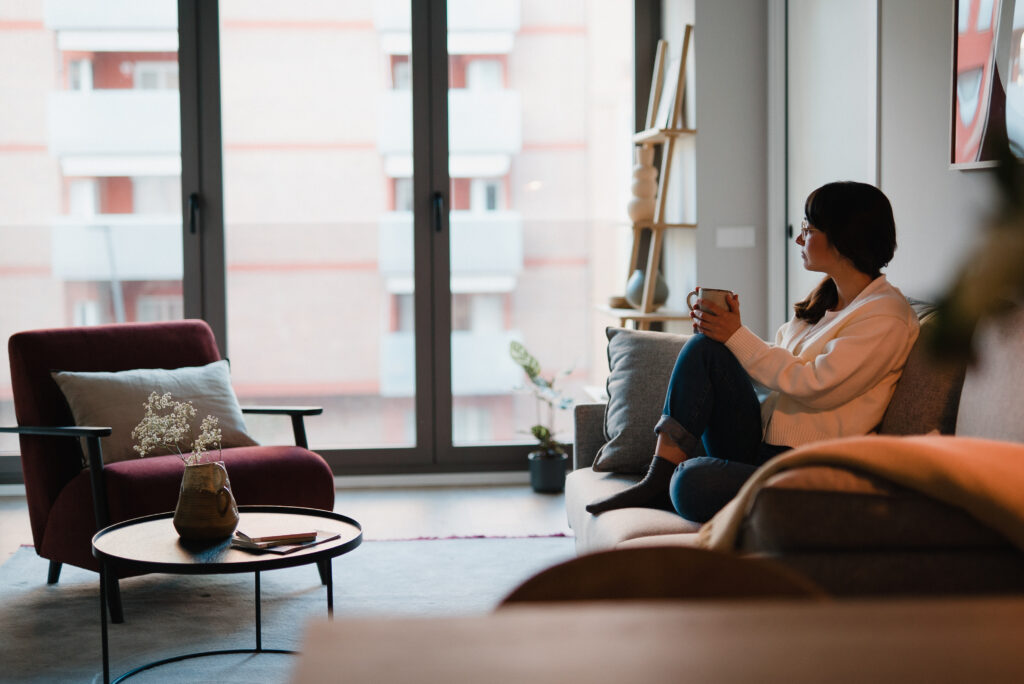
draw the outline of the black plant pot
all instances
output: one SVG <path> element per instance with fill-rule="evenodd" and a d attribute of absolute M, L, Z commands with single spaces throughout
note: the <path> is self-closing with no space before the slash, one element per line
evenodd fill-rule
<path fill-rule="evenodd" d="M 559 493 L 564 490 L 568 457 L 567 454 L 554 454 L 544 451 L 535 451 L 529 453 L 530 476 L 531 486 L 534 491 L 540 493 Z"/>

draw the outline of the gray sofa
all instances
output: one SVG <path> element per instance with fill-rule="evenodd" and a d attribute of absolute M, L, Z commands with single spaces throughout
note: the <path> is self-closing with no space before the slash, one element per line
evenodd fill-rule
<path fill-rule="evenodd" d="M 770 557 L 805 574 L 835 595 L 1018 592 L 1024 590 L 1024 555 L 1007 541 L 960 510 L 879 479 L 850 470 L 818 466 L 780 473 L 758 494 L 741 527 L 739 551 Z M 978 363 L 966 366 L 935 363 L 920 340 L 911 354 L 879 432 L 887 434 L 922 434 L 933 432 L 1024 442 L 1024 312 L 1019 312 L 981 331 L 978 338 Z M 567 476 L 565 496 L 569 523 L 575 533 L 577 554 L 617 548 L 671 544 L 694 544 L 699 525 L 666 511 L 637 508 L 610 511 L 597 516 L 585 512 L 584 505 L 637 482 L 639 473 L 595 470 L 595 460 L 622 436 L 622 425 L 612 425 L 624 400 L 637 400 L 622 391 L 623 377 L 616 377 L 616 368 L 644 366 L 643 359 L 624 359 L 623 355 L 642 353 L 638 346 L 624 347 L 615 336 L 640 334 L 609 329 L 609 360 L 612 367 L 608 402 L 575 406 L 574 470 Z M 916 305 L 924 330 L 931 322 L 925 306 Z M 668 375 L 672 366 L 645 370 Z M 655 361 L 664 366 L 667 354 Z"/>

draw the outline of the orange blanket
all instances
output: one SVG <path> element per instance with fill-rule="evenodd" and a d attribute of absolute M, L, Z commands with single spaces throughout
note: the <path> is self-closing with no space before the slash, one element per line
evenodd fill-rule
<path fill-rule="evenodd" d="M 747 482 L 735 498 L 701 528 L 698 539 L 701 546 L 726 550 L 734 549 L 739 528 L 757 493 L 767 480 L 780 471 L 812 465 L 842 466 L 876 475 L 964 510 L 981 522 L 1000 532 L 1019 548 L 1024 550 L 1024 444 L 974 438 L 931 435 L 903 437 L 873 435 L 816 442 L 785 453 L 764 464 Z"/>

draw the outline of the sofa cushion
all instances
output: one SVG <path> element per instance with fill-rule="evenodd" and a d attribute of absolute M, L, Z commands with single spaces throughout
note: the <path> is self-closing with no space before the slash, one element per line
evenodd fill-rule
<path fill-rule="evenodd" d="M 151 392 L 171 393 L 175 400 L 192 402 L 197 412 L 194 429 L 207 414 L 217 417 L 221 431 L 223 448 L 253 446 L 257 443 L 248 436 L 237 398 L 231 386 L 228 361 L 220 360 L 209 364 L 172 369 L 150 368 L 110 372 L 77 372 L 55 371 L 52 375 L 64 395 L 77 426 L 108 426 L 113 428 L 112 435 L 101 440 L 105 464 L 137 458 L 132 431 L 145 415 L 143 407 Z"/>
<path fill-rule="evenodd" d="M 607 327 L 609 376 L 606 384 L 608 399 L 605 407 L 604 422 L 605 443 L 599 450 L 593 466 L 594 471 L 637 474 L 645 472 L 653 456 L 656 439 L 654 428 L 661 415 L 670 376 L 679 352 L 690 336 L 683 335 Z"/>
<path fill-rule="evenodd" d="M 673 512 L 658 509 L 632 508 L 608 511 L 596 516 L 585 511 L 585 505 L 597 499 L 609 496 L 635 483 L 639 477 L 629 475 L 597 472 L 590 468 L 582 468 L 568 474 L 565 487 L 565 503 L 570 527 L 574 530 L 576 550 L 578 554 L 617 548 L 623 542 L 640 537 L 671 535 L 696 532 L 701 525 L 685 519 Z"/>
<path fill-rule="evenodd" d="M 880 434 L 901 435 L 936 433 L 953 434 L 956 428 L 957 414 L 966 367 L 966 362 L 940 361 L 928 351 L 928 333 L 935 320 L 932 310 L 919 302 L 912 302 L 920 317 L 921 333 L 911 351 L 879 429 Z"/>
<path fill-rule="evenodd" d="M 885 549 L 921 550 L 932 549 L 1011 549 L 1007 540 L 960 509 L 870 475 L 836 467 L 814 466 L 785 471 L 770 479 L 754 500 L 740 532 L 739 549 L 748 552 L 784 553 L 797 552 L 855 550 L 861 552 Z"/>

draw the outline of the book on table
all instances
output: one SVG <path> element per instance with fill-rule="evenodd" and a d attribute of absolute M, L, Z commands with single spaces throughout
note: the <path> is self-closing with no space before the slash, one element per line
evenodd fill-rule
<path fill-rule="evenodd" d="M 259 541 L 260 537 L 250 537 L 243 532 L 237 530 L 231 541 L 231 547 L 249 551 L 268 552 L 283 555 L 314 546 L 340 537 L 339 533 L 322 530 L 315 530 L 311 532 L 287 534 L 264 535 L 263 541 Z"/>
<path fill-rule="evenodd" d="M 271 542 L 292 543 L 297 543 L 310 541 L 316 538 L 317 534 L 317 530 L 306 530 L 280 533 L 262 534 L 256 534 L 250 535 L 240 529 L 235 532 L 236 537 L 244 541 L 254 543 L 267 543 Z"/>

